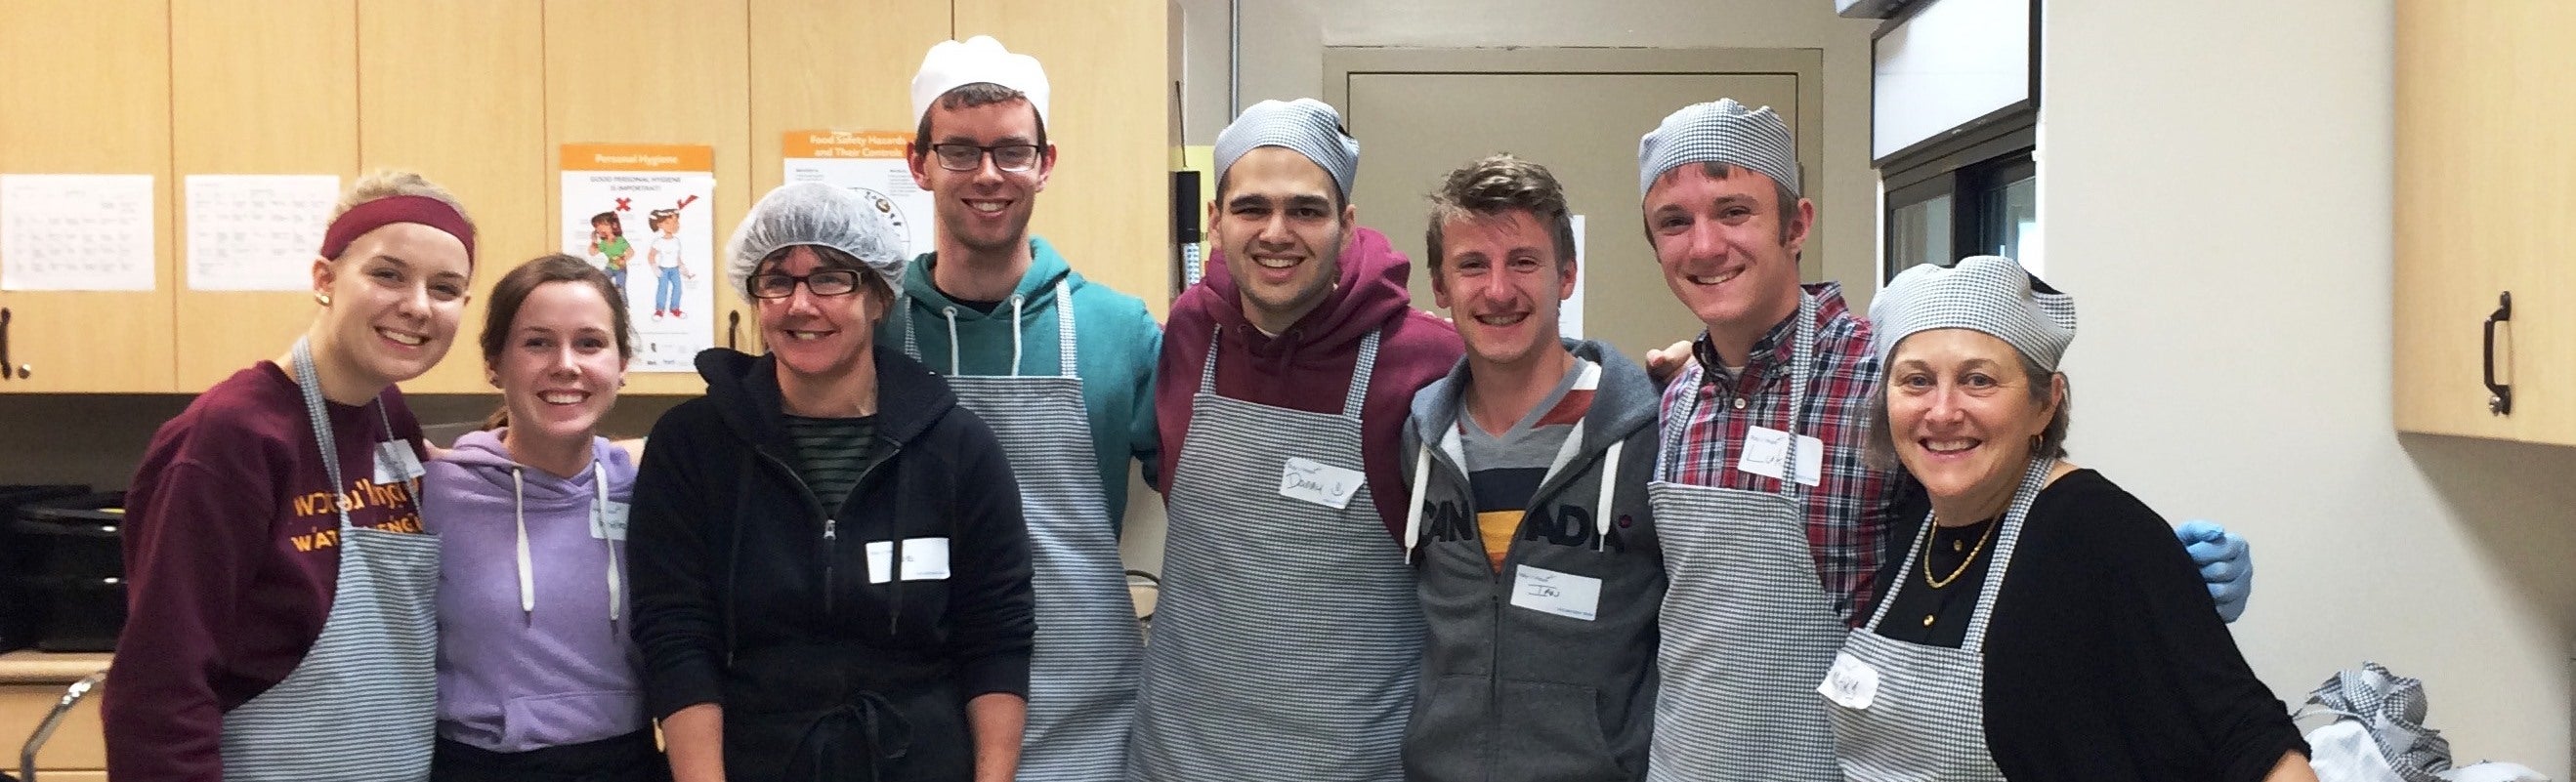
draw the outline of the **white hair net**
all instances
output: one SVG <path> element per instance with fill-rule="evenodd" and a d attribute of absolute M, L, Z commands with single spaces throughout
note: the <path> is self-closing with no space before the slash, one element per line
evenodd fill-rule
<path fill-rule="evenodd" d="M 871 199 L 845 188 L 816 182 L 786 184 L 765 194 L 738 225 L 728 246 L 730 283 L 748 300 L 747 280 L 766 256 L 780 249 L 797 245 L 828 247 L 853 256 L 881 277 L 891 291 L 901 291 L 903 273 L 910 257 L 884 212 L 893 205 L 871 203 Z"/>

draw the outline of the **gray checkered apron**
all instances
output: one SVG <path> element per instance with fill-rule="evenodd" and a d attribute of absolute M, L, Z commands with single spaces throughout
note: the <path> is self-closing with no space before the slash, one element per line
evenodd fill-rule
<path fill-rule="evenodd" d="M 2056 460 L 2033 459 L 1992 543 L 1991 561 L 1960 648 L 1910 644 L 1874 633 L 1898 595 L 1912 580 L 1924 547 L 1922 538 L 1935 532 L 1928 519 L 1865 629 L 1851 634 L 1837 664 L 1865 666 L 1876 673 L 1875 693 L 1859 709 L 1829 702 L 1828 709 L 1840 749 L 1843 773 L 1856 782 L 1938 781 L 1943 782 L 2003 782 L 2004 777 L 1993 761 L 1985 738 L 1982 705 L 1982 650 L 1995 599 L 2006 576 L 2026 514 Z"/>
<path fill-rule="evenodd" d="M 1648 772 L 1654 782 L 1838 780 L 1834 744 L 1817 686 L 1847 634 L 1847 625 L 1823 591 L 1810 550 L 1804 486 L 1782 479 L 1776 493 L 1670 483 L 1682 433 L 1696 410 L 1699 393 L 1688 393 L 1666 419 L 1659 476 L 1648 486 L 1670 582 L 1661 614 L 1662 637 L 1659 655 L 1662 677 Z M 1815 302 L 1804 296 L 1796 318 L 1789 372 L 1791 427 L 1785 474 L 1795 476 L 1797 433 L 1806 415 Z"/>
<path fill-rule="evenodd" d="M 1123 774 L 1127 733 L 1132 721 L 1143 646 L 1111 521 L 1107 516 L 1077 360 L 1076 321 L 1068 285 L 1059 282 L 1055 293 L 1059 318 L 1059 376 L 1019 376 L 1016 349 L 1012 376 L 959 376 L 953 351 L 947 381 L 960 403 L 993 428 L 1017 479 L 1031 544 L 1037 632 L 1031 662 L 1030 698 L 1017 779 L 1023 782 L 1096 782 Z M 906 354 L 921 358 L 908 302 L 902 326 Z"/>
<path fill-rule="evenodd" d="M 427 780 L 435 741 L 435 592 L 439 568 L 439 538 L 430 534 L 401 533 L 355 526 L 338 502 L 339 556 L 336 585 L 322 632 L 287 678 L 225 714 L 220 742 L 225 779 L 245 782 L 333 780 Z M 298 340 L 292 361 L 335 497 L 348 489 L 339 469 L 339 452 L 326 414 L 308 343 Z M 417 502 L 418 479 L 409 488 Z"/>
<path fill-rule="evenodd" d="M 1364 473 L 1361 412 L 1381 335 L 1365 337 L 1340 415 L 1309 413 L 1225 398 L 1214 393 L 1218 339 L 1212 339 L 1184 446 L 1169 481 L 1166 563 L 1129 757 L 1131 779 L 1159 782 L 1387 782 L 1401 778 L 1399 747 L 1414 692 L 1425 627 L 1404 554 L 1387 533 L 1365 484 L 1339 510 L 1280 495 L 1285 458 L 1300 457 Z"/>

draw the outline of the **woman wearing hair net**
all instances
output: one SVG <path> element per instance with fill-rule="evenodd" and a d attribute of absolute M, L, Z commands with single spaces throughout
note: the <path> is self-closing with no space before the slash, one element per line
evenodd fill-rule
<path fill-rule="evenodd" d="M 729 245 L 729 278 L 752 303 L 768 355 L 710 348 L 696 360 L 709 392 L 672 409 L 655 425 L 637 477 L 630 531 L 636 638 L 644 656 L 646 704 L 662 725 L 676 780 L 1011 780 L 1016 769 L 1034 628 L 1028 546 L 1015 482 L 992 431 L 956 401 L 943 380 L 899 351 L 873 347 L 873 331 L 890 306 L 907 258 L 883 219 L 844 189 L 802 182 L 772 190 L 744 218 Z"/>

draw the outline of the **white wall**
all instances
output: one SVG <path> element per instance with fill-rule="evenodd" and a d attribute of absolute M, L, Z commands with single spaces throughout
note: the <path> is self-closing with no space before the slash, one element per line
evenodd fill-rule
<path fill-rule="evenodd" d="M 2068 367 L 2076 392 L 2075 459 L 2107 474 L 2172 518 L 2217 517 L 2256 540 L 2257 593 L 2235 634 L 2261 676 L 2294 705 L 2334 670 L 2372 659 L 2427 682 L 2432 726 L 2445 731 L 2459 760 L 2510 759 L 2567 780 L 2570 742 L 2569 644 L 2576 631 L 2576 450 L 2394 434 L 2391 423 L 2392 6 L 2390 0 L 2166 0 L 2154 3 L 2048 2 L 2043 25 L 2042 209 L 2052 281 L 2077 296 L 2083 325 Z M 2410 378 L 2410 382 L 2474 382 L 2475 378 Z"/>

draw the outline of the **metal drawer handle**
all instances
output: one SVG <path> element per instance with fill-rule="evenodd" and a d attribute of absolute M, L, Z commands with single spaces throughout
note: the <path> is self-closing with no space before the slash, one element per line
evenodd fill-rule
<path fill-rule="evenodd" d="M 2483 329 L 2483 383 L 2490 392 L 2489 406 L 2492 415 L 2509 415 L 2512 407 L 2512 389 L 2510 385 L 2498 383 L 2496 377 L 2496 334 L 2497 324 L 2511 321 L 2511 304 L 2510 291 L 2500 293 L 2500 305 L 2485 321 Z"/>

